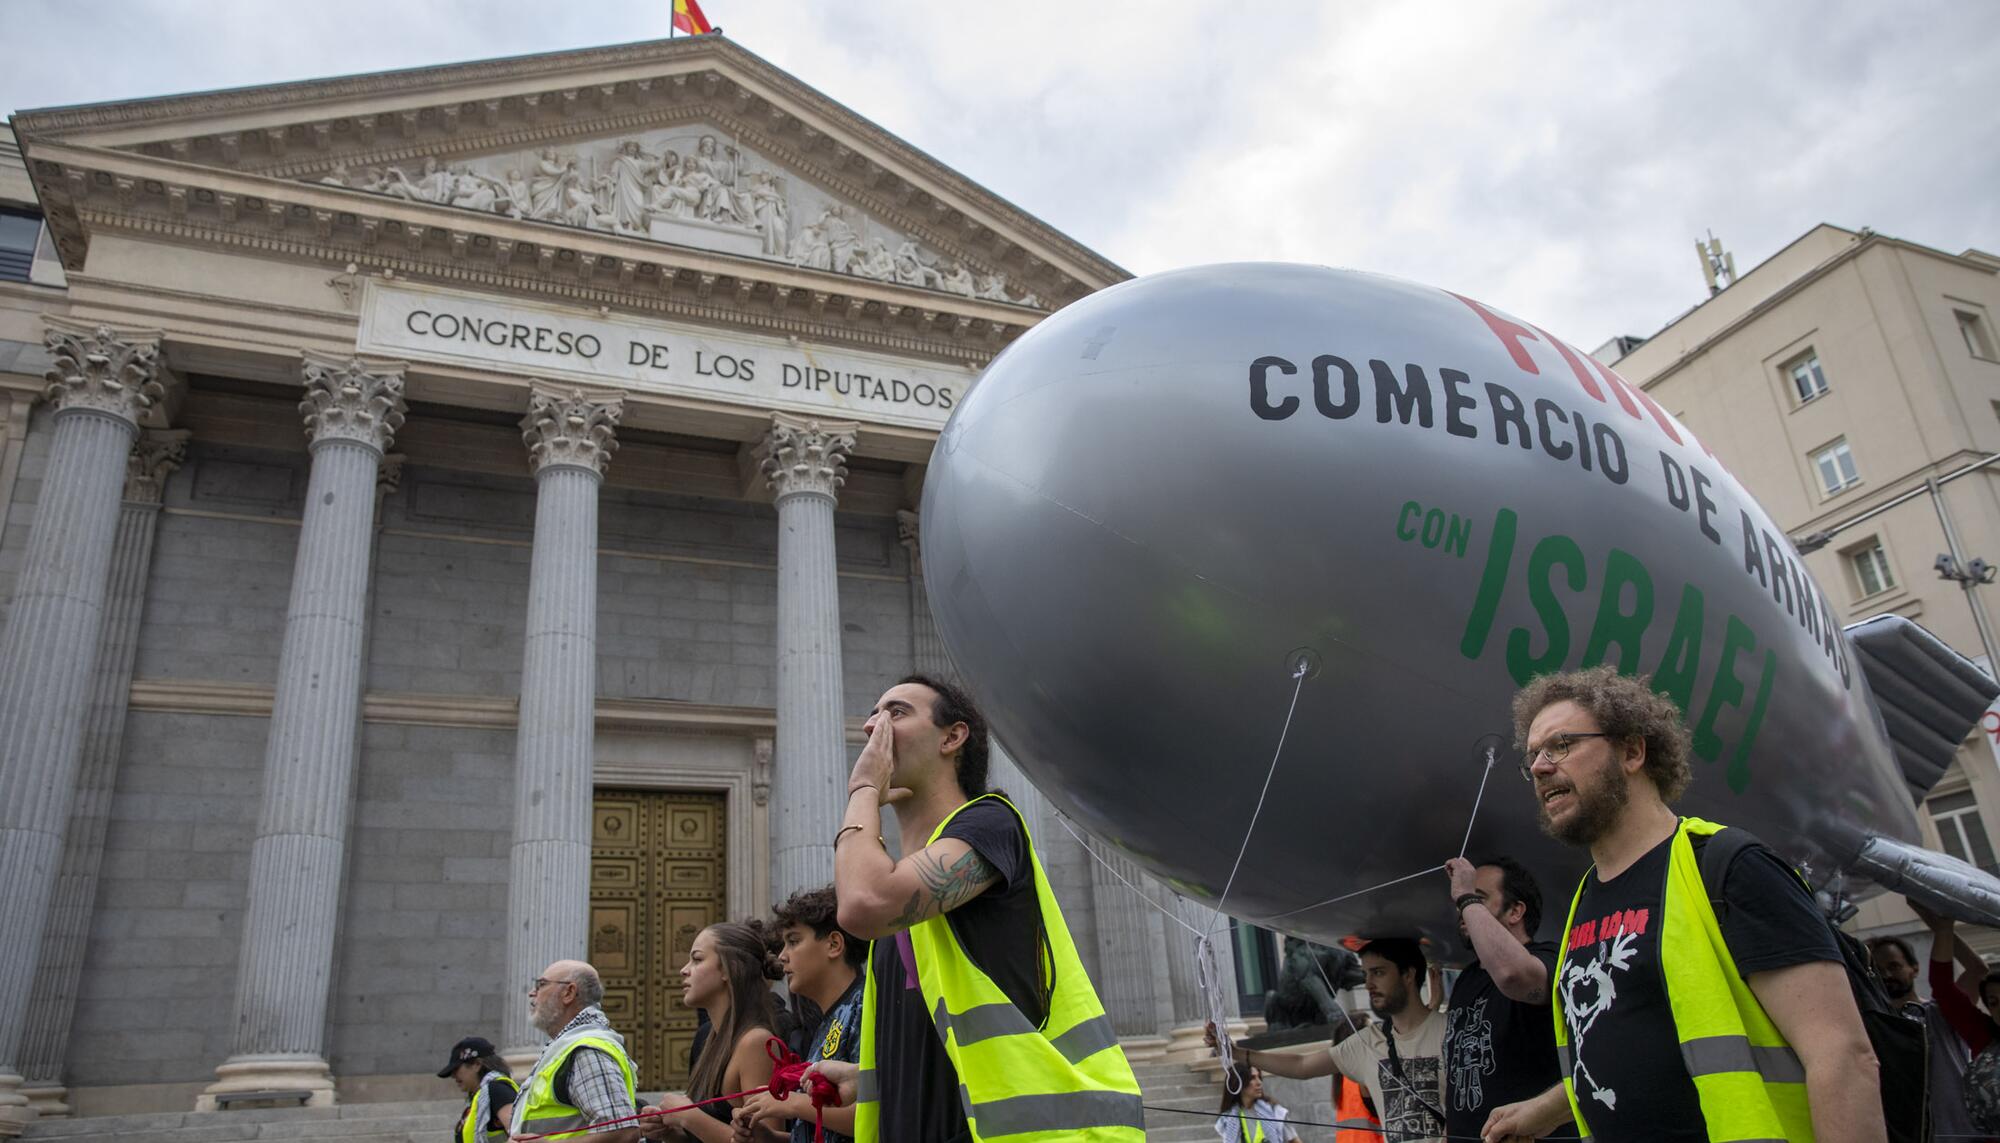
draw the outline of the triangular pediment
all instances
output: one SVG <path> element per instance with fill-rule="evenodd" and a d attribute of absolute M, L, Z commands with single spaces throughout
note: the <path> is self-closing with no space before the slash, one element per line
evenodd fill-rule
<path fill-rule="evenodd" d="M 124 202 L 155 192 L 169 209 L 246 200 L 246 192 L 196 186 L 175 199 L 172 164 L 342 192 L 342 201 L 382 200 L 375 207 L 325 208 L 309 203 L 264 208 L 320 220 L 321 230 L 393 205 L 389 229 L 413 236 L 451 232 L 457 256 L 484 227 L 528 223 L 653 246 L 699 251 L 825 277 L 829 292 L 844 295 L 841 279 L 1042 311 L 1127 276 L 1117 267 L 740 47 L 716 35 L 151 100 L 25 112 L 14 121 L 45 201 L 113 186 Z M 162 172 L 90 170 L 93 152 L 159 159 Z M 300 192 L 271 189 L 272 203 Z"/>

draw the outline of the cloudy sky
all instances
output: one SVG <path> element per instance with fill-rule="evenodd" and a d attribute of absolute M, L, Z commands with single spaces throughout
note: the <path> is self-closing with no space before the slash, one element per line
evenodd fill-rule
<path fill-rule="evenodd" d="M 940 3 L 935 0 L 707 0 L 708 15 L 733 39 L 1136 273 L 1238 258 L 1312 261 L 1394 273 L 1484 298 L 1588 347 L 1615 333 L 1650 333 L 1705 295 L 1693 240 L 1712 228 L 1746 270 L 1819 221 L 1877 230 L 1955 252 L 1974 246 L 2000 252 L 2000 2 L 1671 4 L 1322 2 Z M 665 35 L 671 0 L 344 0 L 319 5 L 250 0 L 5 0 L 0 17 L 12 46 L 0 76 L 0 110 L 102 101 L 622 42 Z"/>

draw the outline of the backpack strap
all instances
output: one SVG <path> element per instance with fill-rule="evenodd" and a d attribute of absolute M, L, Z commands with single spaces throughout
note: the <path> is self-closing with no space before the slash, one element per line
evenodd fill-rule
<path fill-rule="evenodd" d="M 1703 838 L 1703 850 L 1699 858 L 1699 870 L 1712 908 L 1718 919 L 1725 915 L 1727 907 L 1724 897 L 1724 888 L 1727 872 L 1736 857 L 1750 847 L 1760 844 L 1759 839 L 1747 831 L 1737 827 L 1726 827 Z"/>

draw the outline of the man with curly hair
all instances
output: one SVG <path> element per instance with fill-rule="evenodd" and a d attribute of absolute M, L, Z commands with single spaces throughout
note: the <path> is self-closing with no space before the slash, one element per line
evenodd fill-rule
<path fill-rule="evenodd" d="M 1676 814 L 1671 805 L 1691 782 L 1688 732 L 1677 706 L 1647 683 L 1606 666 L 1533 679 L 1514 701 L 1515 734 L 1546 834 L 1589 852 L 1593 862 L 1570 903 L 1553 979 L 1554 1023 L 1564 1081 L 1536 1098 L 1494 1109 L 1483 1132 L 1488 1140 L 1538 1136 L 1573 1116 L 1582 1135 L 1599 1140 L 1817 1139 L 1820 1143 L 1885 1137 L 1875 1057 L 1850 990 L 1838 944 L 1801 878 L 1761 843 L 1745 845 L 1725 867 L 1720 888 L 1706 885 L 1699 857 L 1725 827 Z"/>

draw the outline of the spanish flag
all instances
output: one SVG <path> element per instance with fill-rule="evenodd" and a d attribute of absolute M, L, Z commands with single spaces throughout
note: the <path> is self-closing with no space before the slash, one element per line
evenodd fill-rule
<path fill-rule="evenodd" d="M 672 22 L 674 27 L 691 35 L 700 35 L 710 33 L 713 29 L 696 0 L 673 0 L 673 15 Z"/>

